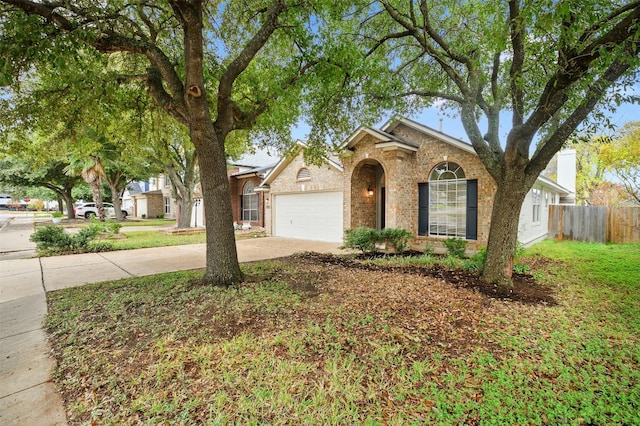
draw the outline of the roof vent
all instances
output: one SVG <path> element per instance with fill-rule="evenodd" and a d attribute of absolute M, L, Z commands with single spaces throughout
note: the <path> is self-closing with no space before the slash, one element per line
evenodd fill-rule
<path fill-rule="evenodd" d="M 303 180 L 308 180 L 312 177 L 311 176 L 309 169 L 305 167 L 304 167 L 300 169 L 297 174 L 297 179 L 298 181 Z"/>

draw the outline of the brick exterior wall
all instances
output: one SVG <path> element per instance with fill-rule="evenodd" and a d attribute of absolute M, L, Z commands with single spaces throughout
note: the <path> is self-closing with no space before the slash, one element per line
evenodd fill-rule
<path fill-rule="evenodd" d="M 244 186 L 249 181 L 253 183 L 256 189 L 262 181 L 262 178 L 255 176 L 244 178 L 233 177 L 230 175 L 237 172 L 240 170 L 236 167 L 228 170 L 231 202 L 233 217 L 233 221 L 242 224 L 242 205 L 241 200 L 243 192 Z M 258 198 L 258 221 L 252 221 L 250 226 L 259 227 L 265 227 L 265 196 L 263 192 L 257 192 Z"/>
<path fill-rule="evenodd" d="M 319 167 L 314 165 L 309 165 L 305 164 L 301 150 L 290 162 L 274 179 L 269 185 L 271 190 L 265 194 L 265 228 L 268 234 L 272 234 L 272 226 L 273 222 L 272 213 L 273 198 L 279 194 L 287 194 L 307 192 L 343 191 L 343 172 L 331 165 L 327 164 Z M 310 171 L 310 178 L 301 180 L 297 179 L 298 173 L 304 166 Z"/>
<path fill-rule="evenodd" d="M 356 166 L 351 174 L 351 189 L 350 194 L 351 204 L 350 208 L 351 212 L 351 217 L 350 224 L 345 228 L 354 228 L 362 226 L 373 228 L 377 228 L 377 197 L 379 190 L 376 185 L 377 169 L 376 164 L 362 162 Z M 370 188 L 374 190 L 374 195 L 367 194 Z"/>
<path fill-rule="evenodd" d="M 345 228 L 359 226 L 366 223 L 373 223 L 367 216 L 372 209 L 363 208 L 362 188 L 369 180 L 363 175 L 366 165 L 376 161 L 383 168 L 385 175 L 386 199 L 386 227 L 407 229 L 417 236 L 418 226 L 418 184 L 427 182 L 431 170 L 447 156 L 447 161 L 456 163 L 463 168 L 466 179 L 478 179 L 478 240 L 469 241 L 469 249 L 476 249 L 487 244 L 492 205 L 496 187 L 494 180 L 487 172 L 477 156 L 404 125 L 399 124 L 393 133 L 420 144 L 419 151 L 412 153 L 396 150 L 384 151 L 374 146 L 376 139 L 368 134 L 354 146 L 352 151 L 346 151 L 343 161 L 345 169 L 344 177 L 345 197 Z M 414 242 L 414 248 L 423 248 L 427 243 L 438 248 L 446 237 L 428 237 L 420 236 Z"/>

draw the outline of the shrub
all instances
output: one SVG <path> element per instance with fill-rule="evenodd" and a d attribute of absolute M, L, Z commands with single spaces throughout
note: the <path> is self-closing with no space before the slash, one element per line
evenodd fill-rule
<path fill-rule="evenodd" d="M 447 249 L 449 254 L 456 257 L 461 258 L 465 258 L 465 252 L 468 241 L 454 237 L 446 239 L 443 243 Z"/>
<path fill-rule="evenodd" d="M 55 211 L 51 213 L 51 216 L 54 218 L 60 218 L 64 217 L 64 214 L 61 212 L 59 211 Z"/>
<path fill-rule="evenodd" d="M 380 231 L 367 227 L 357 227 L 359 228 L 345 230 L 345 242 L 341 248 L 345 249 L 347 248 L 359 250 L 365 253 L 375 253 L 377 250 L 376 244 L 383 241 L 391 245 L 396 252 L 400 253 L 406 250 L 409 239 L 414 236 L 408 231 L 403 229 L 386 228 Z"/>
<path fill-rule="evenodd" d="M 340 248 L 347 249 L 354 249 L 362 251 L 364 253 L 375 253 L 377 250 L 376 245 L 381 239 L 380 232 L 372 228 L 364 227 L 360 227 L 353 229 L 346 229 L 345 232 L 344 245 Z"/>
<path fill-rule="evenodd" d="M 159 219 L 163 219 L 165 217 L 164 213 L 160 213 L 162 214 L 158 214 L 157 217 Z"/>
<path fill-rule="evenodd" d="M 53 225 L 48 225 L 46 226 L 37 228 L 34 234 L 29 237 L 30 241 L 35 242 L 38 250 L 68 251 L 72 249 L 73 245 L 73 238 L 61 227 Z"/>
<path fill-rule="evenodd" d="M 49 225 L 37 228 L 35 233 L 30 236 L 30 241 L 35 242 L 38 250 L 39 254 L 56 254 L 75 253 L 91 251 L 105 251 L 111 248 L 110 246 L 103 244 L 94 247 L 89 245 L 100 231 L 100 227 L 94 224 L 92 224 L 87 227 L 82 228 L 77 234 L 73 235 L 69 234 L 61 227 L 53 225 Z"/>
<path fill-rule="evenodd" d="M 380 234 L 381 239 L 392 245 L 396 253 L 401 253 L 406 250 L 408 243 L 409 239 L 413 238 L 413 235 L 408 231 L 404 229 L 385 228 Z"/>
<path fill-rule="evenodd" d="M 75 245 L 75 249 L 80 249 L 78 250 L 86 249 L 90 241 L 92 241 L 97 235 L 97 234 L 101 232 L 100 227 L 90 225 L 90 226 L 82 228 L 80 230 L 73 238 Z"/>
<path fill-rule="evenodd" d="M 111 222 L 107 224 L 107 229 L 110 234 L 118 234 L 123 225 L 121 223 L 115 222 Z"/>
<path fill-rule="evenodd" d="M 44 202 L 41 200 L 34 200 L 30 202 L 29 203 L 27 207 L 29 210 L 33 210 L 42 211 L 42 210 L 44 206 Z"/>

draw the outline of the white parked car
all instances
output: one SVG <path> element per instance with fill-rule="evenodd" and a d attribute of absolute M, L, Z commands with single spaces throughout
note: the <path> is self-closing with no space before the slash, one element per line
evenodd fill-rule
<path fill-rule="evenodd" d="M 87 203 L 82 203 L 75 206 L 74 209 L 75 216 L 78 218 L 86 218 L 88 219 L 94 216 L 98 216 L 98 210 L 95 202 L 91 202 Z M 112 203 L 104 202 L 105 216 L 108 217 L 115 217 L 115 212 L 114 207 Z M 123 218 L 125 218 L 128 216 L 128 212 L 125 210 L 121 210 Z"/>

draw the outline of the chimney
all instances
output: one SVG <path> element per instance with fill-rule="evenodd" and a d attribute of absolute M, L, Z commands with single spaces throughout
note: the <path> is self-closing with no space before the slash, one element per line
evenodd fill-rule
<path fill-rule="evenodd" d="M 572 192 L 567 197 L 561 197 L 560 204 L 575 204 L 576 178 L 576 150 L 572 149 L 566 149 L 557 153 L 557 183 Z"/>

